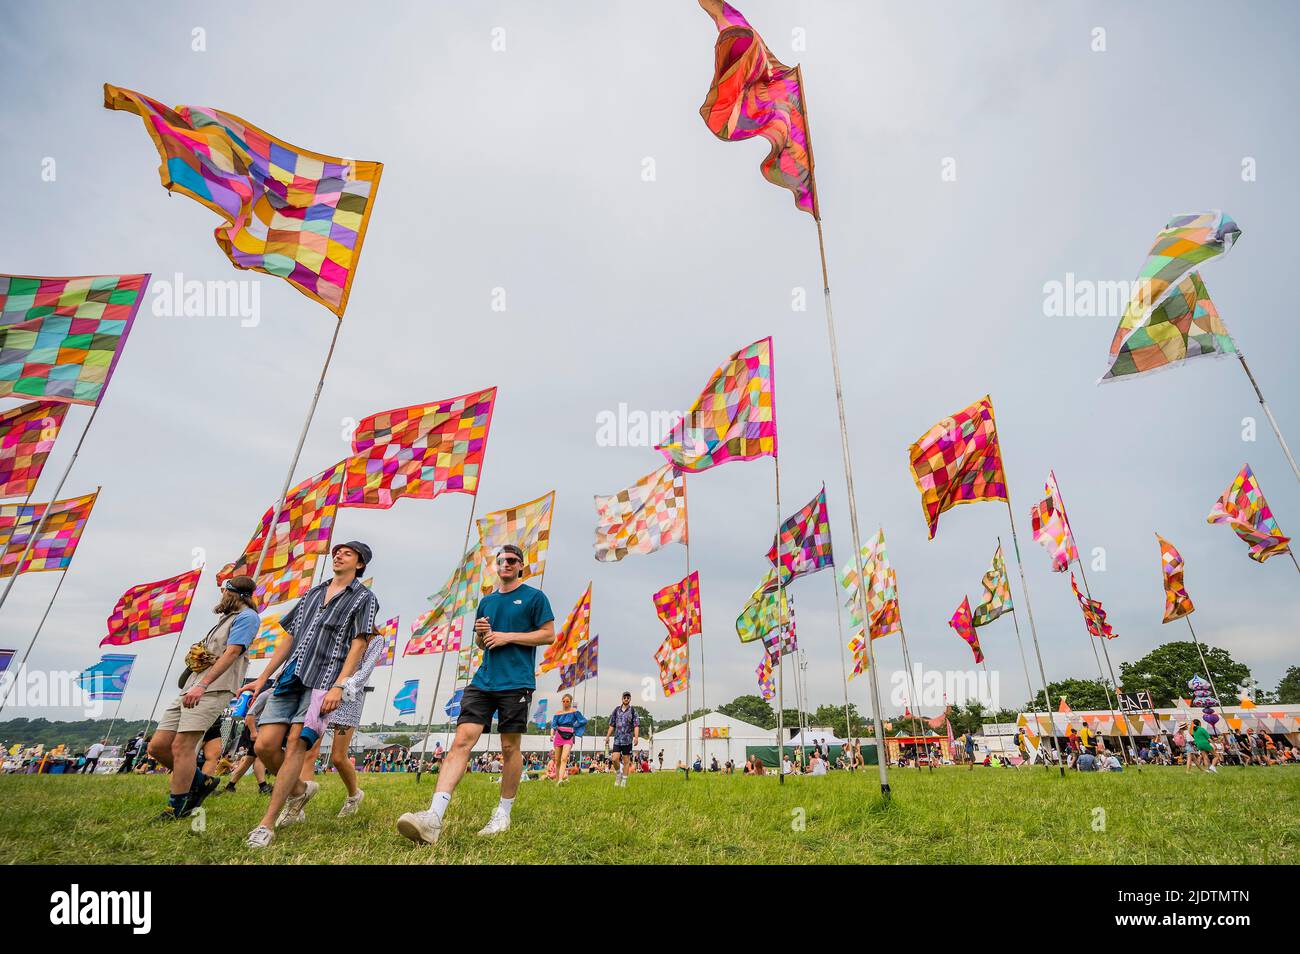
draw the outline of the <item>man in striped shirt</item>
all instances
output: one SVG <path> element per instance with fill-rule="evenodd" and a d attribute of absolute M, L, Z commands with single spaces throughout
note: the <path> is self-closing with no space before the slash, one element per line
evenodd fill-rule
<path fill-rule="evenodd" d="M 272 844 L 277 826 L 303 821 L 305 807 L 320 787 L 316 781 L 302 782 L 300 775 L 309 745 L 301 736 L 315 692 L 322 716 L 336 710 L 342 699 L 343 685 L 359 666 L 370 639 L 376 635 L 377 599 L 359 580 L 371 562 L 372 552 L 367 544 L 351 540 L 332 549 L 333 578 L 311 589 L 279 622 L 292 639 L 282 641 L 260 677 L 243 688 L 256 696 L 265 685 L 267 678 L 284 664 L 259 720 L 255 753 L 277 778 L 265 816 L 247 838 L 248 847 L 264 848 Z"/>

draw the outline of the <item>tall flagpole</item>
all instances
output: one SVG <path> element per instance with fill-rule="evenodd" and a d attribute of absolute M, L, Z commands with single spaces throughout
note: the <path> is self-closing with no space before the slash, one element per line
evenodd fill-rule
<path fill-rule="evenodd" d="M 780 499 L 779 458 L 778 454 L 773 454 L 775 482 L 776 524 L 776 531 L 778 543 L 778 564 L 776 570 L 778 624 L 776 638 L 776 644 L 778 664 L 778 716 L 777 722 L 778 760 L 778 776 L 780 785 L 784 785 L 784 707 L 783 684 L 785 648 L 784 643 L 785 603 L 784 582 L 780 560 L 779 543 L 782 518 Z"/>
<path fill-rule="evenodd" d="M 23 565 L 40 534 L 49 515 L 50 507 L 56 502 L 73 467 L 100 405 L 96 402 L 69 460 L 40 519 L 33 527 L 25 546 L 3 591 L 0 595 L 0 606 L 2 608 L 22 570 Z M 21 508 L 18 513 L 21 517 Z"/>
<path fill-rule="evenodd" d="M 1265 413 L 1287 459 L 1296 477 L 1300 481 L 1300 467 L 1284 439 L 1279 427 L 1254 378 L 1249 368 L 1243 353 L 1238 351 L 1237 356 L 1243 369 L 1247 376 L 1256 394 L 1258 401 Z"/>
<path fill-rule="evenodd" d="M 833 603 L 837 628 L 837 637 L 839 645 L 839 656 L 841 664 L 843 689 L 844 693 L 844 713 L 846 724 L 845 738 L 850 744 L 850 760 L 849 771 L 855 771 L 856 765 L 852 748 L 856 740 L 853 736 L 853 728 L 850 718 L 849 711 L 847 670 L 845 655 L 845 644 L 843 638 L 841 616 L 839 602 L 839 590 L 837 580 L 836 566 L 831 564 L 832 573 L 830 577 L 833 591 Z"/>
<path fill-rule="evenodd" d="M 687 632 L 685 641 L 687 677 L 685 691 L 686 719 L 684 724 L 685 744 L 685 780 L 689 781 L 692 763 L 691 757 L 692 753 L 690 691 L 691 676 L 690 671 L 690 648 L 689 615 L 688 611 Z M 683 479 L 683 508 L 685 513 L 686 533 L 685 547 L 686 577 L 690 577 L 691 571 L 689 517 L 686 495 L 687 480 Z"/>
<path fill-rule="evenodd" d="M 1037 694 L 1033 688 L 1029 673 L 1028 667 L 1018 623 L 1018 619 L 1013 601 L 1010 608 L 1020 655 L 1022 659 L 1022 664 L 1031 703 L 1036 705 L 1035 699 Z M 997 539 L 999 553 L 1002 547 L 1000 535 Z M 1005 573 L 1005 558 L 1003 558 L 1003 567 Z"/>

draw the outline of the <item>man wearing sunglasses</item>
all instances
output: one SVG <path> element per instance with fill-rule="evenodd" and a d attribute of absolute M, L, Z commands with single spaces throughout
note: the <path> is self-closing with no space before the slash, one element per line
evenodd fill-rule
<path fill-rule="evenodd" d="M 504 758 L 498 806 L 479 835 L 495 835 L 510 828 L 510 813 L 522 773 L 521 735 L 526 731 L 535 684 L 535 648 L 554 642 L 554 614 L 547 598 L 541 591 L 522 583 L 523 553 L 519 547 L 507 543 L 497 554 L 498 589 L 479 602 L 474 629 L 476 645 L 484 650 L 484 658 L 462 698 L 455 738 L 442 763 L 432 804 L 427 811 L 403 814 L 397 821 L 398 832 L 413 841 L 434 844 L 442 828 L 442 820 L 453 793 L 465 771 L 472 748 L 496 715 Z"/>

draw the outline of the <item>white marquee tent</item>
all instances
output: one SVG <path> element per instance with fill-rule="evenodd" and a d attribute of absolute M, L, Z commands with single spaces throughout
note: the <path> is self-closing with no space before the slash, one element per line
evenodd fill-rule
<path fill-rule="evenodd" d="M 701 754 L 703 767 L 707 770 L 712 758 L 716 756 L 720 766 L 729 759 L 735 762 L 739 770 L 744 765 L 747 746 L 756 745 L 776 746 L 776 733 L 717 712 L 712 712 L 695 718 L 689 724 L 683 723 L 656 732 L 650 749 L 652 765 L 658 769 L 658 751 L 664 751 L 664 769 L 674 771 L 679 761 L 685 762 L 689 731 L 691 758 Z M 705 729 L 716 731 L 726 730 L 725 737 L 704 738 Z"/>

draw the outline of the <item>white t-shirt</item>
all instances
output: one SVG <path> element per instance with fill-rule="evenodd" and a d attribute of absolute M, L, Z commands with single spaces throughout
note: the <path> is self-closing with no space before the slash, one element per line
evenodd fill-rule
<path fill-rule="evenodd" d="M 823 776 L 827 774 L 827 763 L 822 759 L 819 758 L 812 761 L 810 774 L 814 776 Z"/>
<path fill-rule="evenodd" d="M 102 744 L 97 742 L 88 748 L 85 756 L 89 759 L 95 759 L 100 756 L 104 748 Z"/>

